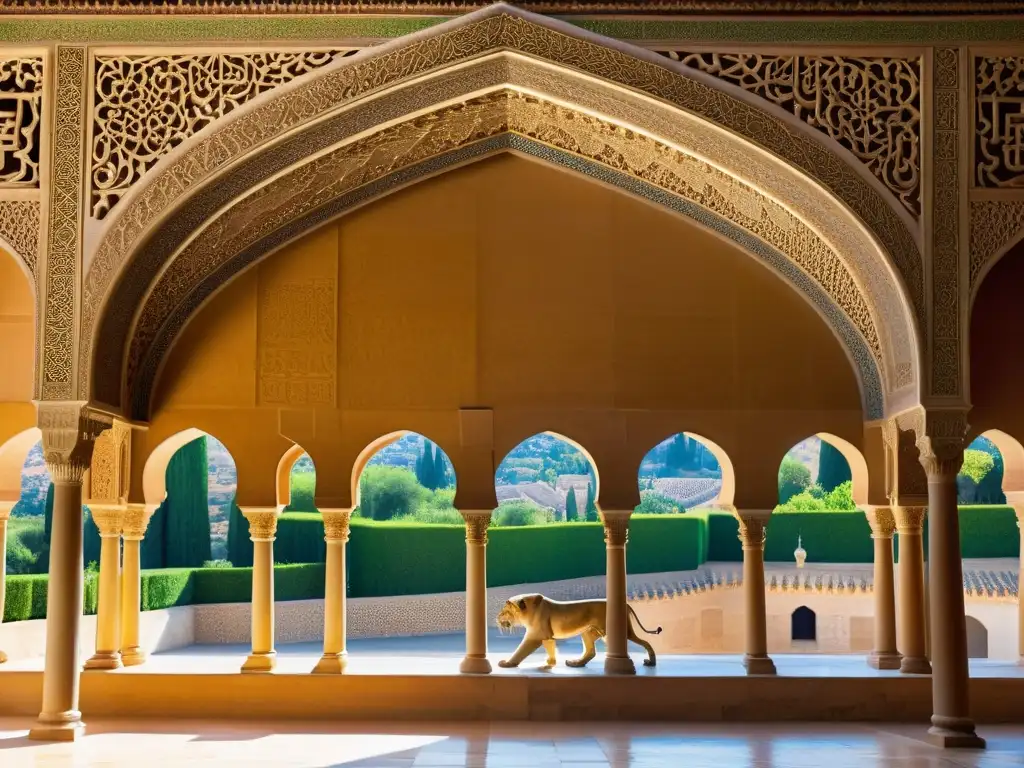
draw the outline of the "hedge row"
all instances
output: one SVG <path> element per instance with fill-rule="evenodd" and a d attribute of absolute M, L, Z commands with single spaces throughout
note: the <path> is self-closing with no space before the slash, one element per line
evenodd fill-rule
<path fill-rule="evenodd" d="M 47 610 L 48 574 L 33 574 L 31 575 L 11 575 L 6 578 L 6 597 L 3 614 L 3 622 L 45 617 Z M 96 614 L 98 590 L 98 579 L 95 573 L 87 573 L 84 580 L 83 611 L 86 615 Z"/>

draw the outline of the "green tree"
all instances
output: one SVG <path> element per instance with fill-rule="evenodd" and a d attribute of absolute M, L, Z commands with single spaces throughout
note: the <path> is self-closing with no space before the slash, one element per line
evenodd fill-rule
<path fill-rule="evenodd" d="M 53 517 L 54 493 L 54 484 L 51 482 L 48 487 L 45 500 L 44 513 L 44 531 L 42 544 L 42 548 L 35 563 L 35 573 L 48 573 L 49 569 L 50 545 Z"/>
<path fill-rule="evenodd" d="M 592 473 L 588 484 L 587 497 L 585 513 L 585 519 L 589 522 L 595 522 L 599 521 L 599 514 L 596 505 L 596 499 L 595 492 L 596 482 Z"/>
<path fill-rule="evenodd" d="M 249 567 L 253 565 L 253 544 L 249 536 L 248 523 L 238 506 L 233 499 L 230 506 L 228 521 L 227 548 L 228 552 L 228 560 L 236 567 Z"/>
<path fill-rule="evenodd" d="M 567 522 L 573 522 L 578 521 L 579 516 L 577 500 L 574 488 L 570 487 L 567 494 L 566 501 L 566 514 L 565 518 Z"/>
<path fill-rule="evenodd" d="M 649 514 L 668 514 L 678 511 L 679 503 L 671 498 L 653 491 L 641 491 L 641 501 L 634 511 L 638 513 Z"/>
<path fill-rule="evenodd" d="M 205 436 L 188 443 L 178 450 L 168 464 L 166 472 L 167 497 L 164 502 L 164 567 L 201 567 L 203 563 L 212 559 L 208 497 L 209 466 L 207 452 L 207 444 Z"/>
<path fill-rule="evenodd" d="M 979 437 L 971 444 L 972 448 L 985 451 L 991 455 L 993 460 L 993 467 L 977 485 L 975 492 L 975 503 L 982 504 L 1006 504 L 1006 499 L 1002 489 L 1004 467 L 1001 453 L 991 441 L 983 437 Z"/>
<path fill-rule="evenodd" d="M 811 483 L 810 471 L 804 464 L 788 455 L 781 462 L 779 473 L 779 498 L 780 504 L 785 504 L 793 496 L 810 487 Z"/>
<path fill-rule="evenodd" d="M 432 478 L 433 484 L 430 490 L 436 490 L 448 487 L 450 483 L 449 481 L 447 464 L 445 455 L 436 443 L 433 447 L 433 457 L 434 477 Z"/>
<path fill-rule="evenodd" d="M 435 490 L 436 477 L 435 456 L 432 444 L 428 440 L 424 439 L 421 454 L 417 463 L 415 475 L 420 485 L 429 490 Z"/>
<path fill-rule="evenodd" d="M 376 465 L 366 466 L 361 479 L 360 505 L 362 516 L 378 520 L 387 520 L 412 514 L 429 495 L 418 481 L 414 473 L 404 468 Z"/>
<path fill-rule="evenodd" d="M 840 451 L 827 441 L 821 440 L 817 481 L 826 493 L 830 492 L 842 483 L 851 480 L 852 474 L 848 463 Z"/>
<path fill-rule="evenodd" d="M 493 512 L 492 527 L 507 527 L 548 524 L 552 522 L 553 516 L 550 510 L 541 507 L 528 501 L 516 500 L 503 503 Z"/>
<path fill-rule="evenodd" d="M 984 450 L 968 449 L 964 451 L 963 465 L 957 478 L 958 500 L 962 503 L 976 503 L 978 499 L 978 488 L 995 468 L 995 460 L 992 454 Z"/>

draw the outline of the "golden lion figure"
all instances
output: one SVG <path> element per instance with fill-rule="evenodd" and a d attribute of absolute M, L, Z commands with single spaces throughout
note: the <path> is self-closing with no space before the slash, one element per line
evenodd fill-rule
<path fill-rule="evenodd" d="M 543 645 L 547 653 L 547 666 L 556 665 L 556 640 L 582 635 L 584 654 L 581 658 L 566 660 L 566 666 L 583 667 L 596 656 L 595 640 L 606 637 L 606 600 L 555 601 L 540 594 L 516 595 L 507 601 L 497 616 L 497 624 L 504 631 L 510 631 L 515 625 L 526 628 L 526 635 L 510 659 L 498 661 L 499 666 L 505 668 L 516 667 L 528 656 Z M 644 661 L 644 666 L 656 666 L 656 656 L 651 644 L 639 637 L 634 627 L 634 621 L 646 634 L 660 634 L 662 627 L 650 631 L 644 627 L 631 606 L 627 606 L 631 617 L 628 623 L 627 639 L 640 645 L 647 651 L 648 656 Z"/>

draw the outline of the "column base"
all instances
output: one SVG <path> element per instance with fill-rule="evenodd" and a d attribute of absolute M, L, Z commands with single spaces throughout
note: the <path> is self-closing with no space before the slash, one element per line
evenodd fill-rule
<path fill-rule="evenodd" d="M 986 741 L 976 734 L 973 720 L 966 718 L 956 718 L 933 715 L 931 719 L 932 725 L 928 732 L 928 739 L 934 744 L 942 748 L 986 749 Z"/>
<path fill-rule="evenodd" d="M 459 671 L 463 674 L 490 674 L 492 671 L 492 666 L 489 660 L 484 656 L 466 655 L 460 664 Z"/>
<path fill-rule="evenodd" d="M 745 655 L 743 661 L 743 665 L 748 675 L 776 675 L 777 671 L 773 660 L 767 656 L 756 656 Z"/>
<path fill-rule="evenodd" d="M 921 657 L 913 657 L 903 656 L 899 668 L 901 673 L 908 674 L 931 675 L 932 671 L 930 663 L 927 658 Z"/>
<path fill-rule="evenodd" d="M 347 667 L 347 652 L 324 654 L 313 670 L 311 674 L 343 674 Z"/>
<path fill-rule="evenodd" d="M 115 651 L 111 652 L 97 652 L 85 662 L 84 669 L 88 671 L 109 670 L 119 669 L 123 667 L 122 657 L 120 652 Z"/>
<path fill-rule="evenodd" d="M 241 673 L 270 673 L 276 668 L 276 651 L 271 651 L 262 653 L 253 653 L 248 656 L 241 669 Z"/>
<path fill-rule="evenodd" d="M 73 711 L 51 716 L 42 716 L 30 730 L 28 736 L 29 740 L 63 742 L 73 742 L 85 735 L 85 725 L 81 720 L 81 712 Z"/>
<path fill-rule="evenodd" d="M 902 658 L 899 653 L 877 652 L 872 652 L 867 659 L 868 666 L 877 670 L 899 670 L 901 667 Z"/>
<path fill-rule="evenodd" d="M 122 652 L 121 656 L 123 665 L 127 667 L 130 666 L 136 666 L 144 664 L 147 660 L 147 655 L 139 646 L 134 646 L 128 648 Z"/>
<path fill-rule="evenodd" d="M 636 675 L 636 668 L 634 662 L 629 656 L 618 656 L 606 655 L 604 665 L 604 670 L 606 674 L 615 675 Z"/>

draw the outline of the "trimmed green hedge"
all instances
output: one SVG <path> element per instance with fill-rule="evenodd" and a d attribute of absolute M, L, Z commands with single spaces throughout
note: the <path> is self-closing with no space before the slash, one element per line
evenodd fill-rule
<path fill-rule="evenodd" d="M 966 558 L 1011 558 L 1020 556 L 1020 538 L 1016 515 L 1012 507 L 1006 506 L 961 506 L 959 518 L 962 556 Z"/>
<path fill-rule="evenodd" d="M 48 588 L 48 574 L 33 574 L 8 576 L 6 580 L 6 596 L 3 618 L 4 622 L 41 618 L 46 617 Z M 98 579 L 96 574 L 86 573 L 84 582 L 83 611 L 86 615 L 92 615 L 96 613 L 98 589 Z"/>
<path fill-rule="evenodd" d="M 326 547 L 322 517 L 319 513 L 301 512 L 285 512 L 279 519 L 274 547 L 275 563 L 301 563 L 324 562 L 326 554 Z"/>
<path fill-rule="evenodd" d="M 807 561 L 814 563 L 873 563 L 873 543 L 870 537 L 870 529 L 865 515 L 861 510 L 839 512 L 813 512 L 777 513 L 772 515 L 767 529 L 765 553 L 765 560 L 771 562 L 793 562 L 798 537 L 802 537 L 803 546 L 807 553 Z"/>

